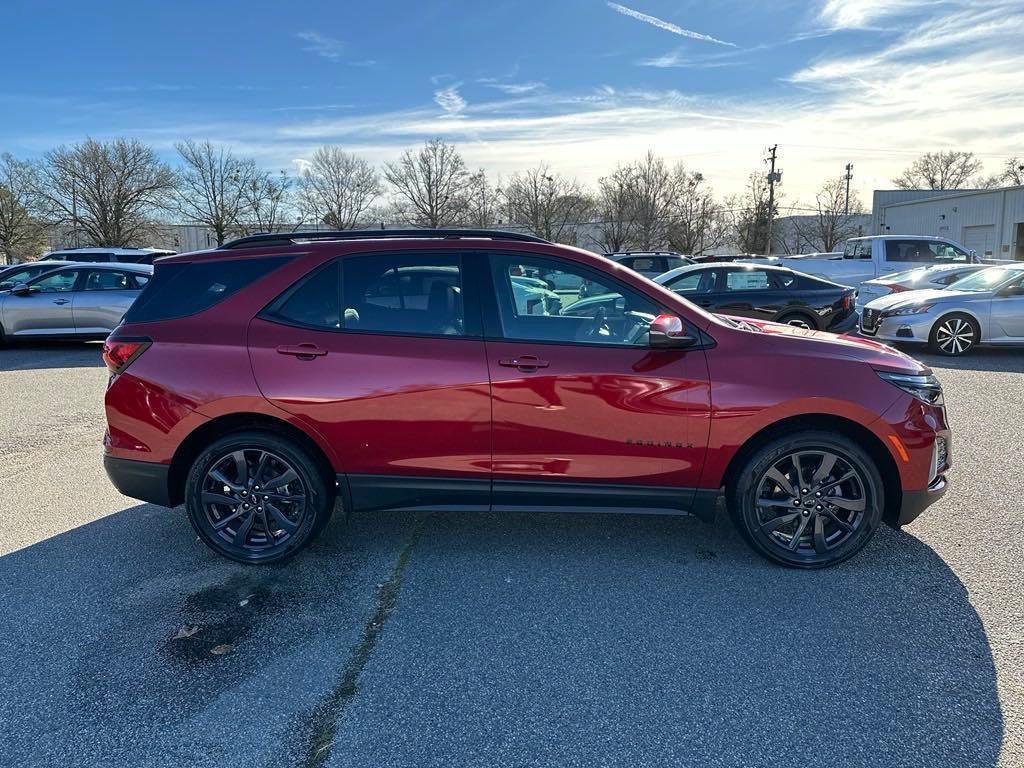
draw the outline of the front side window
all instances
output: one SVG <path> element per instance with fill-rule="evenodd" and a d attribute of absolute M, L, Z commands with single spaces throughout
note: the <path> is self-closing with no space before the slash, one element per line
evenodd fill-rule
<path fill-rule="evenodd" d="M 938 242 L 933 242 L 929 244 L 929 249 L 932 254 L 932 259 L 937 262 L 954 263 L 966 263 L 970 260 L 967 253 L 950 244 Z"/>
<path fill-rule="evenodd" d="M 890 262 L 909 262 L 930 263 L 936 260 L 935 254 L 930 248 L 930 243 L 926 241 L 910 240 L 889 240 L 885 242 L 886 250 L 886 260 Z"/>
<path fill-rule="evenodd" d="M 89 291 L 118 290 L 127 290 L 131 288 L 130 278 L 127 273 L 110 270 L 97 270 L 89 272 L 85 281 L 84 290 Z"/>
<path fill-rule="evenodd" d="M 668 283 L 666 287 L 670 288 L 674 292 L 684 295 L 700 293 L 707 293 L 712 291 L 714 283 L 714 272 L 711 270 L 700 270 L 698 271 L 684 273 Z"/>
<path fill-rule="evenodd" d="M 79 270 L 65 270 L 44 276 L 39 278 L 29 285 L 33 292 L 46 293 L 56 293 L 69 292 L 73 290 L 79 274 Z"/>
<path fill-rule="evenodd" d="M 350 330 L 415 335 L 463 336 L 467 334 L 464 302 L 461 260 L 457 255 L 439 254 L 421 255 L 386 254 L 370 256 L 352 257 L 342 260 L 342 287 L 343 327 Z"/>
<path fill-rule="evenodd" d="M 503 337 L 508 339 L 570 343 L 621 345 L 646 345 L 650 322 L 662 311 L 653 301 L 612 279 L 570 262 L 515 255 L 492 257 L 492 273 Z M 526 290 L 515 278 L 526 273 L 534 273 L 550 284 L 561 285 L 585 283 L 589 286 L 586 296 L 581 298 L 577 292 L 563 291 Z"/>

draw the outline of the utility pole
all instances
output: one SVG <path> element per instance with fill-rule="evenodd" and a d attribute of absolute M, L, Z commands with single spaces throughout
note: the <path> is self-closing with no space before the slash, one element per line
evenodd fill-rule
<path fill-rule="evenodd" d="M 76 181 L 73 177 L 71 180 L 72 192 L 72 209 L 73 237 L 74 247 L 80 247 L 80 242 L 78 225 L 77 204 L 77 188 Z"/>
<path fill-rule="evenodd" d="M 768 175 L 769 190 L 768 213 L 766 255 L 770 257 L 772 248 L 772 233 L 774 210 L 774 184 L 781 181 L 781 172 L 776 173 L 777 144 L 771 147 L 769 151 L 770 155 L 766 158 L 766 162 L 770 162 L 770 171 Z"/>
<path fill-rule="evenodd" d="M 844 215 L 849 215 L 849 199 L 850 183 L 852 179 L 852 174 L 853 164 L 849 163 L 845 166 L 846 172 L 844 178 L 846 183 L 845 204 L 845 210 Z"/>

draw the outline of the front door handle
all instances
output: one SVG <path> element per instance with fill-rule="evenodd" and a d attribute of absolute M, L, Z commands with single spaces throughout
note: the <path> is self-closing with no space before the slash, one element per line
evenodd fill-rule
<path fill-rule="evenodd" d="M 506 367 L 515 367 L 522 371 L 533 371 L 542 368 L 546 368 L 550 365 L 548 361 L 540 359 L 533 355 L 525 355 L 510 359 L 503 359 L 499 360 L 499 365 Z"/>
<path fill-rule="evenodd" d="M 277 347 L 277 352 L 281 354 L 294 356 L 302 360 L 312 360 L 318 357 L 328 354 L 327 350 L 320 348 L 316 345 L 311 343 L 305 343 L 297 345 L 285 345 Z"/>
<path fill-rule="evenodd" d="M 70 299 L 61 298 L 53 300 L 53 303 L 58 305 L 62 305 L 70 303 Z"/>

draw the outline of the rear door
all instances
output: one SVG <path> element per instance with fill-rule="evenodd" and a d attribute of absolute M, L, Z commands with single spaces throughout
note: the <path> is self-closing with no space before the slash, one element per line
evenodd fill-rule
<path fill-rule="evenodd" d="M 501 253 L 491 256 L 491 280 L 484 307 L 488 360 L 492 387 L 493 429 L 494 509 L 530 507 L 541 509 L 568 505 L 592 508 L 688 508 L 703 463 L 709 422 L 709 395 L 707 367 L 703 349 L 658 350 L 648 347 L 647 327 L 662 308 L 641 293 L 600 272 L 568 260 L 545 256 Z M 571 301 L 562 306 L 558 314 L 531 312 L 516 303 L 511 277 L 529 268 L 556 277 L 562 272 L 591 281 L 591 296 L 580 303 L 592 308 L 595 296 L 615 296 L 601 311 L 574 313 Z"/>
<path fill-rule="evenodd" d="M 140 290 L 131 272 L 113 269 L 86 269 L 82 280 L 73 297 L 73 310 L 76 332 L 83 335 L 95 335 L 108 333 L 116 327 L 138 295 Z"/>
<path fill-rule="evenodd" d="M 249 348 L 256 379 L 264 396 L 320 433 L 333 448 L 346 476 L 355 509 L 408 508 L 489 509 L 491 445 L 490 391 L 478 301 L 468 277 L 475 255 L 436 250 L 351 256 L 330 262 L 292 287 L 249 325 Z"/>
<path fill-rule="evenodd" d="M 75 329 L 72 307 L 75 286 L 79 282 L 82 270 L 75 268 L 66 268 L 36 278 L 28 283 L 31 293 L 23 296 L 7 294 L 3 303 L 3 314 L 2 319 L 5 335 L 75 335 Z"/>
<path fill-rule="evenodd" d="M 716 312 L 764 320 L 773 320 L 786 304 L 785 290 L 775 287 L 767 269 L 725 268 L 719 271 L 715 291 L 712 295 Z"/>

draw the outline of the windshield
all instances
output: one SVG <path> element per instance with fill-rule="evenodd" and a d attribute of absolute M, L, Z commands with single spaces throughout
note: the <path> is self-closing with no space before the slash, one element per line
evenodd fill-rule
<path fill-rule="evenodd" d="M 1024 275 L 1024 269 L 1016 268 L 1004 268 L 994 267 L 988 269 L 984 269 L 951 284 L 948 289 L 952 291 L 988 291 L 1013 278 Z"/>

